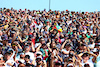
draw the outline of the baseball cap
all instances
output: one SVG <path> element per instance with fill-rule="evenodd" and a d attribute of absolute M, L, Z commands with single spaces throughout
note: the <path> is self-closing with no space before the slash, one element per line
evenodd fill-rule
<path fill-rule="evenodd" d="M 72 65 L 71 63 L 66 66 L 70 67 L 68 66 L 73 66 L 73 64 Z"/>
<path fill-rule="evenodd" d="M 36 59 L 43 59 L 41 58 L 43 57 L 40 56 L 36 57 Z"/>
<path fill-rule="evenodd" d="M 42 52 L 38 51 L 37 53 L 36 51 L 36 55 L 39 54 L 37 55 L 42 55 Z"/>
<path fill-rule="evenodd" d="M 0 58 L 4 57 L 2 56 L 4 55 L 0 54 Z"/>

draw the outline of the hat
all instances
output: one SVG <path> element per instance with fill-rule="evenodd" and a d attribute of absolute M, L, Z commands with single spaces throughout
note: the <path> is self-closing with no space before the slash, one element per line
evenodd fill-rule
<path fill-rule="evenodd" d="M 4 55 L 0 54 L 0 58 L 4 57 L 2 56 Z"/>
<path fill-rule="evenodd" d="M 41 58 L 43 57 L 40 56 L 36 57 L 36 59 L 43 59 Z"/>
<path fill-rule="evenodd" d="M 42 55 L 42 52 L 38 51 L 37 53 L 36 51 L 36 56 L 37 54 Z"/>
<path fill-rule="evenodd" d="M 91 23 L 93 22 L 88 22 Z"/>
<path fill-rule="evenodd" d="M 94 34 L 91 36 L 96 36 L 98 34 Z"/>
<path fill-rule="evenodd" d="M 70 67 L 68 66 L 73 66 L 73 64 L 72 65 L 71 63 L 66 66 Z"/>

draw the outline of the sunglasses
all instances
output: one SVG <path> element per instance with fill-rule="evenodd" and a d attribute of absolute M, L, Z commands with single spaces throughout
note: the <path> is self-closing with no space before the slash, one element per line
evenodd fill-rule
<path fill-rule="evenodd" d="M 41 61 L 40 57 L 39 59 L 36 59 L 36 61 Z"/>
<path fill-rule="evenodd" d="M 19 58 L 23 58 L 25 57 L 21 57 Z"/>

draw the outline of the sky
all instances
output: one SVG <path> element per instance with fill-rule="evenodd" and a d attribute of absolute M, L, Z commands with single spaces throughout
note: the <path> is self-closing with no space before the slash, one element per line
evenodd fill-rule
<path fill-rule="evenodd" d="M 100 6 L 99 8 L 100 4 L 100 0 L 50 0 L 50 9 L 52 10 L 56 10 L 63 11 L 64 10 L 65 12 L 66 9 L 70 11 L 86 11 L 84 12 L 88 11 L 86 12 L 92 12 L 98 10 L 96 11 L 100 11 Z M 3 7 L 9 8 L 13 7 L 13 8 L 18 10 L 19 9 L 25 10 L 24 9 L 26 8 L 32 10 L 42 10 L 46 9 L 48 12 L 49 8 L 49 0 L 0 0 L 0 8 L 5 8 Z"/>

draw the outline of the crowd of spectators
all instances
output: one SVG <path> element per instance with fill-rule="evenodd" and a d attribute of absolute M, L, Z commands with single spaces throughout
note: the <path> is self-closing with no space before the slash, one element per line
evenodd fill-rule
<path fill-rule="evenodd" d="M 26 9 L 22 10 L 23 9 L 16 10 L 12 8 L 10 9 L 4 8 L 0 8 L 0 67 L 100 67 L 100 23 L 100 12 L 97 11 L 93 12 L 76 12 L 67 10 L 65 11 L 53 11 L 51 10 L 47 11 L 44 9 L 43 11 L 37 10 L 30 10 Z"/>

